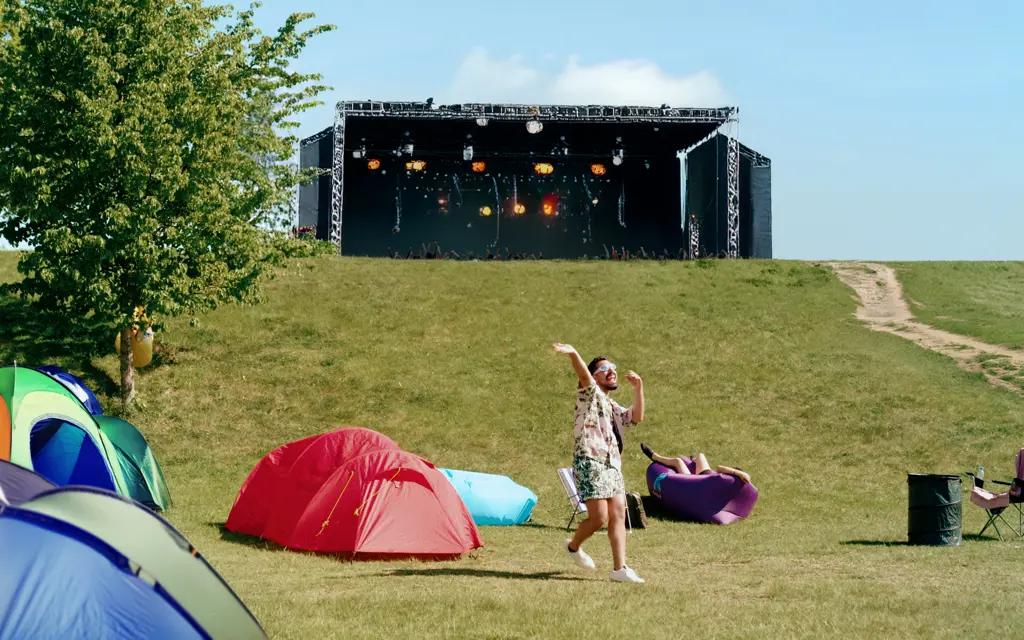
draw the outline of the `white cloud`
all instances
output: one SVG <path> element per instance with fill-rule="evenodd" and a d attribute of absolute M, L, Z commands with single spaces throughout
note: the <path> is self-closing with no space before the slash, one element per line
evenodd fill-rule
<path fill-rule="evenodd" d="M 536 89 L 541 83 L 541 74 L 537 69 L 527 66 L 521 56 L 514 56 L 505 60 L 492 59 L 485 49 L 478 48 L 471 51 L 462 61 L 457 69 L 444 101 L 455 102 L 517 102 L 525 99 L 515 97 L 535 95 Z"/>
<path fill-rule="evenodd" d="M 532 66 L 521 56 L 499 59 L 492 58 L 485 49 L 479 48 L 471 51 L 460 64 L 442 102 L 510 102 L 536 104 L 601 104 L 659 106 L 666 103 L 677 107 L 725 107 L 728 101 L 724 90 L 717 78 L 707 70 L 684 76 L 675 76 L 664 71 L 656 63 L 646 60 L 618 60 L 586 66 L 578 57 L 571 57 L 560 72 L 552 75 Z"/>

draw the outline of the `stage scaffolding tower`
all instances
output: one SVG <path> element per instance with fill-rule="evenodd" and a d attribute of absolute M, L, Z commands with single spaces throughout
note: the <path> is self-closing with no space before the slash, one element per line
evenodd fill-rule
<path fill-rule="evenodd" d="M 739 258 L 739 253 L 739 144 L 736 136 L 729 136 L 727 146 L 727 257 L 732 258 Z"/>
<path fill-rule="evenodd" d="M 341 250 L 342 228 L 342 217 L 344 186 L 345 112 L 345 103 L 337 102 L 336 107 L 334 126 L 334 139 L 332 183 L 329 238 L 330 242 L 334 244 L 340 254 Z"/>

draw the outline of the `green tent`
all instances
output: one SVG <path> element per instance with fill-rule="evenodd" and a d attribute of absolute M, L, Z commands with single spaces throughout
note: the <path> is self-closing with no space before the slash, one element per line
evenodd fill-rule
<path fill-rule="evenodd" d="M 63 531 L 76 538 L 81 538 L 81 531 L 109 547 L 125 560 L 132 573 L 164 593 L 211 638 L 263 639 L 267 637 L 259 623 L 230 587 L 179 531 L 158 515 L 110 492 L 82 487 L 78 488 L 58 488 L 22 504 L 9 515 L 20 518 L 19 513 L 31 512 L 44 518 L 39 522 L 48 529 Z M 45 524 L 53 521 L 63 524 L 63 528 Z"/>
<path fill-rule="evenodd" d="M 144 438 L 133 426 L 116 418 L 91 415 L 79 399 L 61 383 L 50 376 L 29 368 L 8 366 L 0 368 L 0 458 L 39 473 L 58 485 L 85 485 L 108 489 L 154 508 L 165 509 L 170 506 L 170 497 L 165 480 Z"/>
<path fill-rule="evenodd" d="M 146 440 L 133 425 L 119 418 L 103 415 L 94 417 L 101 433 L 107 437 L 114 446 L 120 468 L 126 480 L 130 497 L 152 509 L 166 511 L 171 505 L 170 494 L 164 477 Z"/>

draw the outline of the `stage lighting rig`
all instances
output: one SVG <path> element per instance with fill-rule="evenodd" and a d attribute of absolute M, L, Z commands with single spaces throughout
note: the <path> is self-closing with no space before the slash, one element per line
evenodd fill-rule
<path fill-rule="evenodd" d="M 537 134 L 544 130 L 543 123 L 537 120 L 529 120 L 526 124 L 527 131 L 531 134 Z"/>

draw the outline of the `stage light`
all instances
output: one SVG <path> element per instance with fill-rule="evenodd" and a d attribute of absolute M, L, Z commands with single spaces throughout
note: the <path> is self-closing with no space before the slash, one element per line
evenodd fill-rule
<path fill-rule="evenodd" d="M 601 176 L 606 174 L 606 167 L 602 164 L 596 163 L 591 165 L 591 172 L 597 176 Z"/>
<path fill-rule="evenodd" d="M 622 148 L 613 150 L 613 158 L 612 160 L 614 165 L 617 166 L 622 165 L 624 157 L 624 152 Z"/>
<path fill-rule="evenodd" d="M 482 161 L 474 161 L 471 166 L 473 172 L 478 173 L 483 173 L 486 169 L 486 163 Z"/>
<path fill-rule="evenodd" d="M 554 169 L 553 165 L 549 163 L 537 163 L 534 168 L 535 172 L 539 175 L 549 175 L 553 173 Z"/>
<path fill-rule="evenodd" d="M 492 209 L 488 206 L 484 206 L 479 209 L 480 216 L 487 217 L 492 214 Z"/>
<path fill-rule="evenodd" d="M 598 198 L 594 198 L 592 202 L 595 206 L 599 204 L 599 200 Z"/>
<path fill-rule="evenodd" d="M 414 152 L 414 145 L 412 144 L 405 144 L 402 148 L 402 152 L 406 154 L 411 156 Z M 408 133 L 405 134 L 408 135 Z"/>
<path fill-rule="evenodd" d="M 471 161 L 473 157 L 473 147 L 467 144 L 464 149 L 464 153 L 463 155 L 464 161 Z"/>
<path fill-rule="evenodd" d="M 558 195 L 554 194 L 547 194 L 542 198 L 541 211 L 546 216 L 550 216 L 557 215 L 559 199 Z"/>
<path fill-rule="evenodd" d="M 531 134 L 536 134 L 540 133 L 543 129 L 543 125 L 540 121 L 534 120 L 529 120 L 526 124 L 527 131 Z"/>
<path fill-rule="evenodd" d="M 488 126 L 489 122 L 490 121 L 486 118 L 478 118 L 475 123 L 479 126 L 484 127 Z"/>
<path fill-rule="evenodd" d="M 513 208 L 514 213 L 517 215 L 521 215 L 525 213 L 526 209 L 525 205 L 520 203 L 516 203 Z"/>
<path fill-rule="evenodd" d="M 374 171 L 381 167 L 381 161 L 378 159 L 372 159 L 368 161 L 367 166 L 369 170 Z"/>
<path fill-rule="evenodd" d="M 438 200 L 438 204 L 443 206 L 444 205 L 447 203 L 446 199 L 442 198 L 439 198 Z"/>
<path fill-rule="evenodd" d="M 421 160 L 414 160 L 406 163 L 407 170 L 414 171 L 420 171 L 424 170 L 426 166 L 426 162 Z"/>

